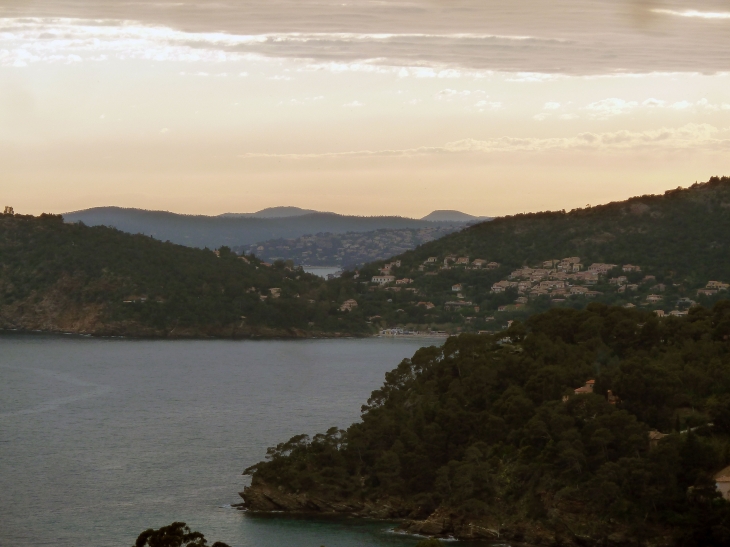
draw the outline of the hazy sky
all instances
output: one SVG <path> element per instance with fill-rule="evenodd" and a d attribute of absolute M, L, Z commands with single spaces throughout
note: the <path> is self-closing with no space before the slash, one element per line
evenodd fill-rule
<path fill-rule="evenodd" d="M 575 207 L 661 191 L 730 172 L 730 1 L 532 0 L 443 0 L 383 1 L 244 0 L 235 1 L 3 0 L 0 4 L 0 198 L 21 213 L 62 212 L 95 206 L 114 205 L 207 214 L 253 211 L 278 204 L 355 214 L 395 214 L 421 216 L 435 209 L 457 209 L 482 216 Z"/>

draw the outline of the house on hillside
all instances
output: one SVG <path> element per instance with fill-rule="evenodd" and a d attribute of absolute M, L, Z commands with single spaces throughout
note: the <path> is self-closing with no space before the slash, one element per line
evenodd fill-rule
<path fill-rule="evenodd" d="M 622 270 L 625 272 L 641 272 L 641 268 L 638 266 L 633 265 L 629 264 L 626 264 L 622 266 Z"/>
<path fill-rule="evenodd" d="M 605 274 L 609 271 L 617 266 L 616 264 L 597 263 L 593 263 L 587 270 L 601 274 Z"/>
<path fill-rule="evenodd" d="M 270 288 L 269 290 L 272 298 L 279 298 L 281 295 L 281 289 L 279 288 Z"/>
<path fill-rule="evenodd" d="M 577 388 L 573 390 L 575 395 L 579 395 L 590 394 L 594 392 L 595 380 L 591 379 L 586 381 L 585 385 L 581 387 Z M 569 399 L 569 395 L 565 395 L 561 398 L 563 402 L 567 402 Z"/>
<path fill-rule="evenodd" d="M 512 288 L 517 286 L 517 282 L 500 281 L 493 284 L 491 288 L 491 292 L 496 293 L 501 293 L 506 291 L 507 289 Z"/>
<path fill-rule="evenodd" d="M 472 262 L 472 266 L 475 268 L 483 268 L 481 267 L 487 266 L 487 261 L 482 259 L 476 259 Z"/>
<path fill-rule="evenodd" d="M 489 262 L 487 265 L 487 269 L 496 269 L 500 267 L 500 264 L 496 262 Z"/>
<path fill-rule="evenodd" d="M 462 290 L 463 290 L 463 285 L 459 283 L 452 286 L 452 291 L 454 292 L 458 292 Z"/>
<path fill-rule="evenodd" d="M 468 265 L 469 263 L 469 257 L 459 257 L 456 261 L 456 265 Z"/>
<path fill-rule="evenodd" d="M 716 473 L 714 477 L 716 482 L 716 487 L 719 492 L 725 500 L 730 500 L 730 466 L 729 466 Z"/>
<path fill-rule="evenodd" d="M 430 264 L 435 263 L 438 261 L 438 257 L 428 257 L 424 263 L 425 264 Z"/>
<path fill-rule="evenodd" d="M 405 278 L 401 279 L 395 281 L 396 285 L 402 285 L 409 284 L 413 282 L 413 280 L 409 278 Z"/>
<path fill-rule="evenodd" d="M 707 296 L 711 296 L 717 294 L 718 291 L 715 289 L 710 289 L 704 288 L 706 289 L 699 289 L 697 290 L 697 294 L 698 296 L 702 295 Z"/>
<path fill-rule="evenodd" d="M 422 306 L 426 308 L 427 309 L 431 309 L 435 307 L 435 306 L 433 303 L 429 302 L 419 302 L 418 301 L 417 306 Z"/>
<path fill-rule="evenodd" d="M 343 303 L 340 308 L 341 311 L 348 311 L 348 312 L 357 307 L 358 305 L 357 301 L 353 299 L 349 299 L 344 302 Z"/>
<path fill-rule="evenodd" d="M 649 303 L 656 303 L 660 302 L 664 299 L 661 295 L 651 294 L 646 297 L 646 301 Z"/>
<path fill-rule="evenodd" d="M 391 275 L 382 275 L 378 276 L 373 276 L 371 280 L 372 283 L 376 283 L 380 285 L 383 285 L 395 281 L 395 276 Z"/>
<path fill-rule="evenodd" d="M 718 281 L 708 281 L 707 285 L 706 286 L 707 289 L 728 290 L 729 287 L 730 289 L 730 284 Z"/>
<path fill-rule="evenodd" d="M 656 429 L 649 431 L 648 435 L 650 448 L 656 447 L 660 440 L 669 435 L 660 432 Z"/>
<path fill-rule="evenodd" d="M 591 379 L 586 381 L 585 385 L 581 387 L 574 389 L 574 392 L 576 395 L 593 393 L 594 391 L 595 380 Z"/>

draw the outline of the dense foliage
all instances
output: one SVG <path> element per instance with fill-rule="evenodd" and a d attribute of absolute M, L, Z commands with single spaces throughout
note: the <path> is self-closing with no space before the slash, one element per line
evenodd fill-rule
<path fill-rule="evenodd" d="M 341 312 L 325 281 L 281 262 L 268 266 L 253 257 L 240 258 L 225 247 L 219 250 L 220 257 L 208 250 L 190 248 L 140 235 L 127 234 L 108 227 L 64 223 L 60 216 L 50 215 L 32 216 L 0 215 L 0 313 L 5 327 L 41 328 L 58 324 L 58 318 L 78 308 L 81 314 L 99 309 L 101 325 L 112 325 L 121 334 L 134 334 L 137 327 L 145 327 L 145 333 L 168 333 L 172 330 L 216 334 L 236 331 L 244 335 L 254 329 L 272 329 L 275 333 L 294 328 L 310 332 L 367 332 L 366 325 Z M 46 312 L 39 327 L 33 326 L 34 317 Z"/>
<path fill-rule="evenodd" d="M 499 330 L 509 319 L 522 319 L 555 306 L 583 308 L 589 300 L 582 296 L 566 296 L 564 302 L 553 302 L 547 297 L 532 299 L 523 307 L 513 306 L 518 296 L 516 289 L 497 294 L 491 292 L 492 283 L 505 279 L 514 269 L 541 264 L 547 260 L 578 256 L 586 268 L 594 262 L 641 265 L 642 273 L 628 273 L 630 283 L 637 283 L 646 274 L 654 275 L 655 283 L 641 285 L 639 291 L 620 294 L 608 284 L 608 278 L 626 274 L 619 269 L 608 274 L 592 289 L 602 293 L 593 300 L 613 305 L 645 305 L 644 298 L 661 282 L 664 302 L 647 308 L 673 309 L 679 299 L 690 298 L 706 306 L 712 306 L 717 298 L 697 297 L 697 290 L 711 280 L 730 281 L 730 177 L 714 177 L 707 182 L 657 195 L 636 197 L 625 201 L 570 211 L 543 212 L 503 217 L 475 225 L 384 261 L 377 261 L 360 268 L 358 278 L 351 271 L 335 282 L 351 298 L 357 299 L 364 313 L 382 327 L 402 326 L 418 329 L 430 328 L 457 331 Z M 394 287 L 376 289 L 367 281 L 379 274 L 385 262 L 391 263 L 398 260 L 401 264 L 390 272 L 396 277 L 412 279 L 397 292 Z M 442 270 L 443 259 L 448 255 L 497 262 L 501 267 L 491 270 L 466 268 L 458 265 Z M 461 283 L 463 299 L 480 308 L 448 309 L 447 302 L 457 299 L 452 287 Z M 423 270 L 423 264 L 430 257 L 438 257 L 438 263 Z M 428 309 L 418 302 L 430 302 L 436 307 Z M 506 311 L 497 313 L 501 306 L 509 306 Z"/>
<path fill-rule="evenodd" d="M 184 522 L 173 522 L 171 525 L 164 526 L 159 529 L 148 529 L 142 532 L 138 537 L 133 547 L 207 547 L 207 541 L 202 533 L 196 531 L 192 531 Z M 230 547 L 222 542 L 216 542 L 210 547 Z"/>
<path fill-rule="evenodd" d="M 464 334 L 449 339 L 443 347 L 423 348 L 386 375 L 385 382 L 363 406 L 362 420 L 343 431 L 335 428 L 312 438 L 300 435 L 269 450 L 267 460 L 247 469 L 254 481 L 336 498 L 403 499 L 405 516 L 421 518 L 444 506 L 465 519 L 492 519 L 501 524 L 511 518 L 539 521 L 584 515 L 595 533 L 609 534 L 617 522 L 632 528 L 638 539 L 659 529 L 678 531 L 686 545 L 730 544 L 730 504 L 720 499 L 711 476 L 730 462 L 730 301 L 722 301 L 712 309 L 694 308 L 686 318 L 657 319 L 652 313 L 593 303 L 584 310 L 556 309 L 534 316 L 499 335 Z M 648 436 L 651 428 L 669 434 L 651 449 Z M 596 379 L 594 394 L 573 394 L 590 379 Z M 617 404 L 607 402 L 607 389 L 619 397 Z"/>

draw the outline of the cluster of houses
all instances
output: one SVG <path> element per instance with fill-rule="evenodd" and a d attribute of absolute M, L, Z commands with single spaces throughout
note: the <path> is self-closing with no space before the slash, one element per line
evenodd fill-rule
<path fill-rule="evenodd" d="M 697 295 L 711 296 L 716 294 L 721 291 L 726 291 L 730 288 L 730 284 L 718 281 L 709 281 L 706 285 L 706 287 L 697 291 Z"/>
<path fill-rule="evenodd" d="M 496 262 L 492 262 L 482 259 L 475 259 L 470 262 L 470 258 L 467 256 L 458 257 L 454 255 L 448 255 L 443 260 L 441 268 L 445 270 L 450 269 L 454 266 L 460 266 L 469 269 L 495 269 L 499 268 L 500 264 Z M 427 266 L 439 265 L 440 261 L 439 257 L 428 257 L 419 268 L 420 271 L 424 271 Z"/>
<path fill-rule="evenodd" d="M 559 260 L 552 260 L 544 261 L 540 267 L 531 268 L 527 267 L 513 271 L 507 279 L 494 283 L 491 288 L 492 293 L 500 293 L 512 289 L 516 289 L 520 295 L 525 295 L 531 298 L 547 295 L 554 299 L 560 299 L 566 296 L 579 295 L 589 298 L 603 294 L 598 291 L 591 290 L 589 286 L 598 284 L 600 278 L 618 266 L 615 264 L 593 263 L 586 270 L 578 257 L 570 257 Z M 638 285 L 629 285 L 627 276 L 620 276 L 616 278 L 612 278 L 608 281 L 619 286 L 619 292 L 638 289 Z M 622 267 L 623 272 L 640 272 L 642 268 L 631 264 L 627 264 Z M 518 300 L 518 304 L 524 304 L 527 300 L 522 296 Z M 653 276 L 646 276 L 645 281 L 653 280 Z"/>

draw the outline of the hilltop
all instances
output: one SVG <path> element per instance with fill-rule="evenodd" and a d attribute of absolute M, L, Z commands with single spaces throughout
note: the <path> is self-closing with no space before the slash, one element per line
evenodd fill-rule
<path fill-rule="evenodd" d="M 381 229 L 413 229 L 454 225 L 454 222 L 434 222 L 395 216 L 352 216 L 302 210 L 295 211 L 290 208 L 274 208 L 250 214 L 227 213 L 219 216 L 186 215 L 160 211 L 114 207 L 99 207 L 63 214 L 65 222 L 81 222 L 90 226 L 110 226 L 129 233 L 150 235 L 160 240 L 198 248 L 216 248 L 224 245 L 230 247 L 248 245 L 261 241 L 283 238 L 295 238 L 309 234 L 327 233 L 366 232 Z"/>
<path fill-rule="evenodd" d="M 520 319 L 552 307 L 582 308 L 592 301 L 678 314 L 699 303 L 708 306 L 729 293 L 730 269 L 730 178 L 713 177 L 706 183 L 589 208 L 508 216 L 477 224 L 388 259 L 368 264 L 356 272 L 346 272 L 338 282 L 350 298 L 357 299 L 366 315 L 382 327 L 460 331 L 500 330 L 509 320 Z"/>
<path fill-rule="evenodd" d="M 66 223 L 57 215 L 30 216 L 3 214 L 0 219 L 0 328 L 5 329 L 109 335 L 166 337 L 298 337 L 366 334 L 371 331 L 365 322 L 340 310 L 328 285 L 319 278 L 283 262 L 271 265 L 253 257 L 239 257 L 223 246 L 216 252 L 158 241 L 148 236 L 127 234 L 112 228 Z"/>
<path fill-rule="evenodd" d="M 489 220 L 490 217 L 470 215 L 456 210 L 436 210 L 421 218 L 424 220 L 442 222 L 471 222 Z"/>
<path fill-rule="evenodd" d="M 220 217 L 238 217 L 261 218 L 282 218 L 300 216 L 308 214 L 319 213 L 319 211 L 291 206 L 279 206 L 275 207 L 269 207 L 253 213 L 225 213 L 217 216 Z"/>
<path fill-rule="evenodd" d="M 715 487 L 720 483 L 726 493 L 730 459 L 730 304 L 724 301 L 710 310 L 698 306 L 686 317 L 660 320 L 650 312 L 592 304 L 585 310 L 551 310 L 494 335 L 465 334 L 447 339 L 443 347 L 422 348 L 385 375 L 385 382 L 362 407 L 362 420 L 341 431 L 335 427 L 314 436 L 300 435 L 267 450 L 266 459 L 243 472 L 252 475 L 252 484 L 241 493 L 245 508 L 252 511 L 345 515 L 401 519 L 401 530 L 431 536 L 508 541 L 547 546 L 730 546 L 730 504 Z"/>

